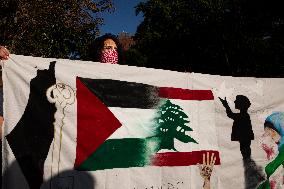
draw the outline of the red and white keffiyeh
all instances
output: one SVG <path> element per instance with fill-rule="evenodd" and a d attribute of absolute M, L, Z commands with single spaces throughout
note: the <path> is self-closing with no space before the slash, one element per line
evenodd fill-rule
<path fill-rule="evenodd" d="M 118 63 L 118 54 L 117 50 L 113 49 L 114 50 L 109 50 L 102 53 L 100 62 L 103 63 L 119 64 Z"/>

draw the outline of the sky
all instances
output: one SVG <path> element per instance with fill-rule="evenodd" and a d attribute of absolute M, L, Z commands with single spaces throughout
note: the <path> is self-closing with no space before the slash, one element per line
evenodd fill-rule
<path fill-rule="evenodd" d="M 105 34 L 106 33 L 111 33 L 117 35 L 118 33 L 125 32 L 129 33 L 134 35 L 136 31 L 137 26 L 140 24 L 143 19 L 142 14 L 140 14 L 136 16 L 134 7 L 140 2 L 144 0 L 113 0 L 115 10 L 112 14 L 107 12 L 102 14 L 102 16 L 104 19 L 104 23 L 105 24 L 100 27 L 101 35 Z"/>

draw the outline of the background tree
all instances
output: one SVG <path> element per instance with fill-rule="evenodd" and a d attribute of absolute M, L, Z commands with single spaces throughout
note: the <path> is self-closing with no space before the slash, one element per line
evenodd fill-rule
<path fill-rule="evenodd" d="M 158 117 L 156 118 L 156 122 L 158 126 L 156 130 L 157 135 L 160 139 L 160 146 L 158 150 L 163 149 L 173 150 L 177 151 L 176 150 L 174 146 L 174 140 L 175 138 L 181 141 L 182 142 L 186 143 L 190 142 L 197 143 L 194 139 L 184 133 L 187 131 L 194 131 L 187 124 L 189 123 L 188 116 L 184 113 L 182 108 L 180 106 L 173 104 L 170 100 L 166 100 L 164 104 L 159 107 L 158 113 Z"/>
<path fill-rule="evenodd" d="M 122 62 L 121 60 L 120 64 L 124 64 L 134 66 L 145 66 L 146 64 L 147 58 L 140 53 L 135 47 L 135 42 L 133 38 L 133 36 L 126 32 L 122 32 L 118 34 L 118 39 L 123 51 Z"/>
<path fill-rule="evenodd" d="M 83 57 L 86 55 L 87 47 L 86 49 L 87 44 L 97 36 L 99 31 L 98 28 L 103 22 L 102 18 L 98 17 L 98 13 L 105 11 L 112 11 L 113 7 L 112 0 L 64 0 L 58 1 L 52 0 L 48 1 L 40 0 L 2 0 L 0 4 L 0 43 L 3 44 L 8 45 L 11 52 L 18 54 L 47 57 L 66 58 L 75 57 L 78 55 Z"/>
<path fill-rule="evenodd" d="M 271 1 L 265 0 L 180 0 L 148 0 L 137 5 L 136 10 L 137 14 L 142 13 L 144 17 L 143 22 L 139 25 L 135 35 L 136 39 L 137 47 L 142 53 L 148 57 L 147 67 L 151 67 L 183 71 L 188 71 L 227 75 L 246 76 L 262 76 L 284 77 L 284 67 L 282 63 L 284 59 L 284 39 L 283 35 L 284 29 L 284 13 L 281 9 L 281 0 L 275 0 Z"/>
<path fill-rule="evenodd" d="M 147 57 L 141 54 L 140 51 L 139 51 L 135 48 L 134 47 L 130 47 L 129 49 L 124 51 L 124 56 L 122 64 L 133 66 L 145 67 L 147 63 Z"/>

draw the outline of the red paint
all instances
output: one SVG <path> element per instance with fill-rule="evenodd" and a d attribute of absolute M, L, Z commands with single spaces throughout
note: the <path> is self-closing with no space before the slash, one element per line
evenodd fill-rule
<path fill-rule="evenodd" d="M 121 126 L 121 124 L 117 118 L 113 114 L 89 89 L 77 78 L 76 82 L 77 90 L 77 141 L 76 154 L 75 167 L 77 167 L 91 155 L 105 140 Z"/>
<path fill-rule="evenodd" d="M 276 189 L 276 182 L 277 184 L 276 180 L 271 180 L 270 183 L 270 189 Z"/>
<path fill-rule="evenodd" d="M 214 100 L 214 98 L 213 94 L 211 90 L 194 90 L 177 88 L 165 87 L 160 87 L 159 90 L 159 97 L 166 98 L 174 99 L 189 100 Z"/>
<path fill-rule="evenodd" d="M 159 153 L 155 154 L 153 158 L 152 159 L 151 165 L 156 166 L 187 166 L 191 165 L 202 164 L 203 162 L 203 154 L 207 154 L 208 151 L 209 155 L 210 158 L 213 153 L 214 153 L 216 158 L 215 165 L 220 165 L 220 158 L 219 153 L 218 151 L 208 150 L 202 150 L 202 151 L 182 152 L 173 152 Z"/>
<path fill-rule="evenodd" d="M 262 144 L 262 147 L 265 152 L 266 152 L 267 158 L 269 160 L 271 160 L 274 156 L 275 158 L 275 153 L 273 147 L 270 147 L 266 144 Z"/>

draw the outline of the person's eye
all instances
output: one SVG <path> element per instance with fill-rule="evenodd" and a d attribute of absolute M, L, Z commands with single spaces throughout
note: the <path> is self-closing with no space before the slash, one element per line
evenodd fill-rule
<path fill-rule="evenodd" d="M 117 52 L 117 47 L 111 46 L 104 46 L 104 49 L 107 50 L 116 50 Z"/>

